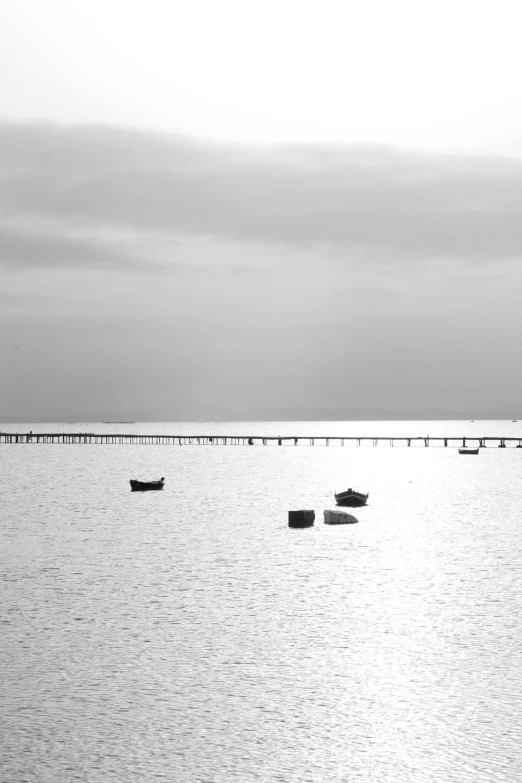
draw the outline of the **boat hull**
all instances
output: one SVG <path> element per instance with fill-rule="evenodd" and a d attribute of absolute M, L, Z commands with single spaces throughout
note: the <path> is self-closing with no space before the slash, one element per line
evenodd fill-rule
<path fill-rule="evenodd" d="M 353 524 L 358 522 L 357 518 L 347 512 L 343 511 L 324 510 L 324 523 L 330 525 Z"/>
<path fill-rule="evenodd" d="M 292 528 L 303 528 L 313 526 L 315 519 L 315 510 L 300 510 L 296 511 L 288 511 L 288 526 Z"/>
<path fill-rule="evenodd" d="M 462 447 L 464 448 L 459 448 L 459 454 L 468 455 L 478 455 L 479 453 L 479 448 L 472 448 Z"/>
<path fill-rule="evenodd" d="M 147 491 L 162 490 L 164 487 L 164 481 L 163 479 L 159 481 L 145 482 L 134 480 L 130 480 L 131 491 Z"/>
<path fill-rule="evenodd" d="M 335 498 L 337 506 L 352 507 L 358 507 L 366 505 L 369 496 L 370 495 L 351 491 L 353 492 L 347 492 L 335 494 Z"/>

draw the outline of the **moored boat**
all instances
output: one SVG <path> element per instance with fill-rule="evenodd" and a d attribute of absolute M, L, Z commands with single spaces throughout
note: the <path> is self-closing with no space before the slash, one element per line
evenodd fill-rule
<path fill-rule="evenodd" d="M 288 512 L 288 526 L 294 528 L 302 528 L 314 526 L 315 516 L 315 510 L 297 510 Z"/>
<path fill-rule="evenodd" d="M 474 455 L 478 455 L 479 453 L 479 447 L 462 447 L 458 449 L 459 454 Z"/>
<path fill-rule="evenodd" d="M 358 522 L 357 518 L 345 511 L 333 510 L 324 510 L 324 523 L 330 525 L 353 524 Z"/>
<path fill-rule="evenodd" d="M 353 507 L 362 506 L 366 504 L 370 493 L 363 494 L 365 493 L 358 492 L 351 488 L 341 493 L 335 493 L 335 498 L 337 505 L 344 506 L 349 506 Z"/>
<path fill-rule="evenodd" d="M 158 490 L 162 490 L 164 486 L 164 476 L 160 480 L 148 481 L 130 480 L 131 491 L 139 491 Z"/>

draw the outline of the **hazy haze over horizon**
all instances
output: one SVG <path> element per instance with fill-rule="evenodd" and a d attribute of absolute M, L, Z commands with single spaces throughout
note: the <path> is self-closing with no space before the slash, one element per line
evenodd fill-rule
<path fill-rule="evenodd" d="M 522 56 L 516 40 L 518 13 L 515 3 L 392 4 L 371 2 L 364 11 L 349 2 L 265 3 L 248 12 L 239 3 L 111 2 L 89 4 L 51 0 L 44 5 L 26 0 L 0 8 L 0 294 L 0 419 L 150 419 L 167 420 L 410 416 L 518 418 L 522 387 L 520 290 L 522 281 L 522 118 L 518 80 Z"/>

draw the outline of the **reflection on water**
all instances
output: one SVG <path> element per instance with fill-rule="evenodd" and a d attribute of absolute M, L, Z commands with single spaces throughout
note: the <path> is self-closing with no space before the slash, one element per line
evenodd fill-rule
<path fill-rule="evenodd" d="M 519 781 L 522 767 L 522 672 L 520 668 L 521 450 L 487 450 L 470 460 L 449 449 L 283 447 L 10 446 L 0 446 L 2 543 L 1 698 L 4 725 L 0 740 L 1 781 L 32 783 L 177 780 L 228 783 L 251 781 L 387 781 Z M 323 510 L 335 508 L 333 493 L 350 485 L 371 491 L 369 505 L 356 511 L 359 525 L 324 525 Z M 315 508 L 316 526 L 301 531 L 287 528 L 287 511 L 293 508 Z M 166 476 L 164 492 L 130 493 L 129 478 Z M 503 433 L 488 431 L 479 423 L 446 423 L 444 434 L 461 434 L 463 426 L 481 427 L 482 434 L 518 434 L 517 423 L 502 423 Z M 260 434 L 283 432 L 287 425 L 257 425 Z M 414 434 L 407 426 L 380 422 L 390 432 Z M 252 425 L 228 425 L 230 432 L 249 431 Z M 166 425 L 132 425 L 153 433 Z M 168 425 L 177 432 L 193 425 Z"/>

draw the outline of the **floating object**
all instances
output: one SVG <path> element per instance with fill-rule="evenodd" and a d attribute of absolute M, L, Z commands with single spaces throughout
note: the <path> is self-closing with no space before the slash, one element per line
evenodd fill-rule
<path fill-rule="evenodd" d="M 480 454 L 479 453 L 479 447 L 462 447 L 458 449 L 459 454 L 476 455 Z"/>
<path fill-rule="evenodd" d="M 324 523 L 332 525 L 349 524 L 357 523 L 358 522 L 357 518 L 347 512 L 341 511 L 328 510 L 324 510 Z"/>
<path fill-rule="evenodd" d="M 294 528 L 303 528 L 313 526 L 315 519 L 315 510 L 297 510 L 297 511 L 288 511 L 288 526 Z"/>
<path fill-rule="evenodd" d="M 351 488 L 343 492 L 334 494 L 337 505 L 344 506 L 352 506 L 350 507 L 362 506 L 366 504 L 369 496 L 369 493 L 364 494 L 356 491 Z"/>
<path fill-rule="evenodd" d="M 130 480 L 131 491 L 139 491 L 158 490 L 162 490 L 164 486 L 164 476 L 159 480 L 146 482 L 137 480 Z"/>

